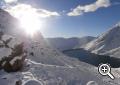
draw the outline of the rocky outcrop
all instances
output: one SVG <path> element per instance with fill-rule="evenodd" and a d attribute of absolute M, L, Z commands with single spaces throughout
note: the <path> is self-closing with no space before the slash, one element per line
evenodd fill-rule
<path fill-rule="evenodd" d="M 8 72 L 12 72 L 20 70 L 23 66 L 25 58 L 26 58 L 26 53 L 24 49 L 24 45 L 23 42 L 22 42 L 15 38 L 11 36 L 7 35 L 3 34 L 5 33 L 0 32 L 0 69 L 3 69 Z"/>

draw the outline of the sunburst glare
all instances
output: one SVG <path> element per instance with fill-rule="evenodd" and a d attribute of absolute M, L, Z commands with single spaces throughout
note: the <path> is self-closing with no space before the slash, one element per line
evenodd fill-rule
<path fill-rule="evenodd" d="M 43 18 L 40 18 L 40 14 L 37 13 L 37 10 L 29 5 L 26 5 L 23 4 L 19 5 L 13 8 L 13 9 L 9 12 L 20 21 L 20 28 L 24 31 L 29 35 L 32 36 L 38 31 L 42 31 L 44 23 L 43 20 L 44 22 Z"/>

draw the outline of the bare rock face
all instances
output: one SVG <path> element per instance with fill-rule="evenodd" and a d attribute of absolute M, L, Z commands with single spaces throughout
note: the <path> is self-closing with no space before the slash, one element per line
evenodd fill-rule
<path fill-rule="evenodd" d="M 24 45 L 23 42 L 22 42 L 19 40 L 11 36 L 5 34 L 1 32 L 0 31 L 1 36 L 0 34 L 0 69 L 3 69 L 8 72 L 12 72 L 20 70 L 23 66 L 25 58 L 26 58 L 26 53 L 24 49 Z"/>

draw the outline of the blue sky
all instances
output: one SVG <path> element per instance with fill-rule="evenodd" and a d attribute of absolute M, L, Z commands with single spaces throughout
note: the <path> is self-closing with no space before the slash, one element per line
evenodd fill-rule
<path fill-rule="evenodd" d="M 96 5 L 94 4 L 96 3 L 101 0 L 99 0 L 17 0 L 16 3 L 28 4 L 32 6 L 37 9 L 41 8 L 44 9 L 57 12 L 61 16 L 51 17 L 53 18 L 48 18 L 47 21 L 46 25 L 44 29 L 45 29 L 42 33 L 44 37 L 74 37 L 91 36 L 97 36 L 102 33 L 106 31 L 115 24 L 120 21 L 120 0 L 105 0 L 106 2 Z M 90 6 L 92 5 L 93 7 Z M 102 0 L 100 1 L 104 1 Z M 71 11 L 71 15 L 70 13 Z M 42 19 L 44 19 L 43 17 Z M 3 6 L 3 3 L 2 4 Z"/>

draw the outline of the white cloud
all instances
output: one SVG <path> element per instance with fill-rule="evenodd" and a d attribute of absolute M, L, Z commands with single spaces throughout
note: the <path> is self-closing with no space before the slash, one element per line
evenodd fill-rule
<path fill-rule="evenodd" d="M 11 3 L 16 2 L 19 0 L 3 0 L 7 3 Z"/>
<path fill-rule="evenodd" d="M 88 12 L 93 12 L 99 9 L 99 8 L 103 8 L 104 7 L 105 8 L 110 6 L 111 4 L 110 5 L 110 0 L 97 0 L 97 1 L 91 4 L 86 5 L 82 6 L 80 5 L 75 8 L 70 12 L 66 15 L 71 16 L 78 16 Z"/>
<path fill-rule="evenodd" d="M 20 18 L 21 16 L 28 15 L 28 16 L 31 15 L 35 15 L 33 16 L 38 17 L 42 18 L 43 16 L 43 18 L 55 16 L 60 16 L 60 14 L 56 12 L 50 11 L 43 9 L 39 9 L 35 8 L 30 5 L 26 4 L 18 4 L 14 6 L 11 6 L 5 9 L 7 11 L 12 15 L 15 17 Z"/>
<path fill-rule="evenodd" d="M 44 9 L 38 9 L 37 12 L 38 12 L 40 17 L 47 17 L 56 16 L 60 16 L 60 14 L 56 12 L 52 12 Z"/>

